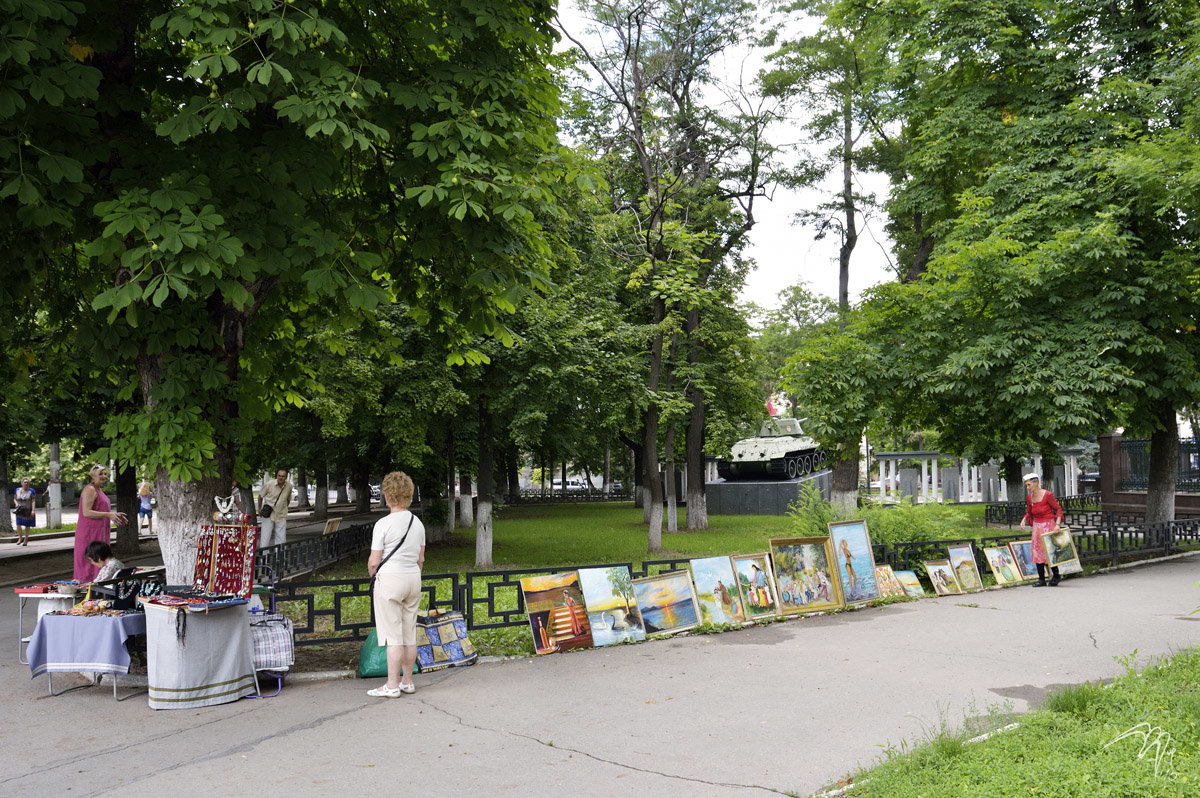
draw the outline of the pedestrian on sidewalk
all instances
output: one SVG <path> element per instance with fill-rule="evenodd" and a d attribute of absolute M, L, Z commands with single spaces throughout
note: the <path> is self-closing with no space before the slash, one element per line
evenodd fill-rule
<path fill-rule="evenodd" d="M 391 513 L 375 523 L 368 563 L 368 574 L 374 578 L 373 603 L 379 645 L 387 647 L 387 682 L 367 692 L 371 697 L 396 698 L 403 693 L 413 693 L 412 673 L 417 651 L 416 618 L 421 598 L 421 571 L 425 556 L 425 527 L 408 508 L 415 490 L 411 478 L 402 472 L 392 472 L 383 477 L 381 489 Z"/>
<path fill-rule="evenodd" d="M 1046 567 L 1048 560 L 1042 537 L 1045 533 L 1059 531 L 1064 517 L 1062 509 L 1051 492 L 1041 487 L 1039 475 L 1031 472 L 1025 475 L 1023 479 L 1028 492 L 1026 497 L 1027 511 L 1020 524 L 1020 529 L 1025 531 L 1027 522 L 1032 525 L 1032 559 L 1036 566 L 1038 574 L 1038 579 L 1033 586 L 1057 586 L 1061 580 L 1058 566 L 1052 567 L 1052 577 L 1048 583 L 1046 577 Z"/>
<path fill-rule="evenodd" d="M 264 485 L 259 497 L 258 506 L 258 513 L 260 525 L 260 547 L 267 547 L 285 543 L 288 511 L 293 491 L 293 485 L 288 481 L 289 469 L 277 469 L 275 482 Z"/>
<path fill-rule="evenodd" d="M 81 493 L 79 507 L 79 517 L 74 540 L 74 578 L 81 582 L 93 582 L 99 569 L 87 559 L 86 552 L 88 544 L 94 541 L 100 541 L 106 544 L 111 544 L 111 525 L 113 521 L 122 525 L 128 523 L 124 513 L 113 511 L 109 499 L 102 490 L 103 485 L 109 480 L 109 470 L 98 463 L 89 470 L 89 481 Z"/>
<path fill-rule="evenodd" d="M 147 534 L 153 535 L 153 506 L 152 502 L 155 497 L 155 494 L 149 482 L 143 482 L 139 490 L 138 525 L 138 533 L 141 534 L 141 519 L 145 518 L 147 522 Z"/>
<path fill-rule="evenodd" d="M 28 546 L 30 531 L 36 525 L 36 516 L 35 512 L 37 491 L 31 487 L 31 481 L 29 477 L 24 477 L 20 485 L 14 493 L 14 502 L 17 538 L 16 545 L 21 546 Z"/>

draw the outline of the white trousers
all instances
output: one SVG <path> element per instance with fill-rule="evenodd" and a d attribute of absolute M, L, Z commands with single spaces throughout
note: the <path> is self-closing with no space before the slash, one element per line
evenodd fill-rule
<path fill-rule="evenodd" d="M 276 520 L 269 518 L 260 518 L 259 548 L 263 548 L 284 543 L 286 542 L 286 535 L 287 519 Z"/>

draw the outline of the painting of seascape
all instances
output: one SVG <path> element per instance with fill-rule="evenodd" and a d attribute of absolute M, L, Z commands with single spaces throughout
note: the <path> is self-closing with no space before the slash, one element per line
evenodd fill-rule
<path fill-rule="evenodd" d="M 830 536 L 841 580 L 844 599 L 846 603 L 864 602 L 881 597 L 876 578 L 875 565 L 866 521 L 852 521 L 829 523 Z"/>
<path fill-rule="evenodd" d="M 578 571 L 580 584 L 586 605 L 594 645 L 599 646 L 645 640 L 645 634 L 629 569 L 626 565 L 602 568 L 585 568 Z"/>
<path fill-rule="evenodd" d="M 673 571 L 633 580 L 639 610 L 646 634 L 678 632 L 699 625 L 700 616 L 690 575 L 687 571 Z"/>
<path fill-rule="evenodd" d="M 691 559 L 690 565 L 702 622 L 717 625 L 742 623 L 745 619 L 733 570 L 730 559 L 726 556 Z"/>

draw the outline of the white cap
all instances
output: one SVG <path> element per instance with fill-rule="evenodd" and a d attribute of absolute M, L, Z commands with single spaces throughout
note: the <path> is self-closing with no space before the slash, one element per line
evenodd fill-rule
<path fill-rule="evenodd" d="M 1032 472 L 1023 475 L 1023 481 L 1027 481 L 1034 480 L 1040 481 L 1039 474 Z"/>

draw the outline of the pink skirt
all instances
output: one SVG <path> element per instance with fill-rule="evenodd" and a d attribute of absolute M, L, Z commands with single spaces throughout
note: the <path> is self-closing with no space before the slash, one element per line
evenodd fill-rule
<path fill-rule="evenodd" d="M 1032 561 L 1035 563 L 1047 564 L 1048 560 L 1044 546 L 1042 535 L 1047 532 L 1051 532 L 1056 528 L 1057 524 L 1056 520 L 1042 522 L 1036 521 L 1032 523 Z"/>

